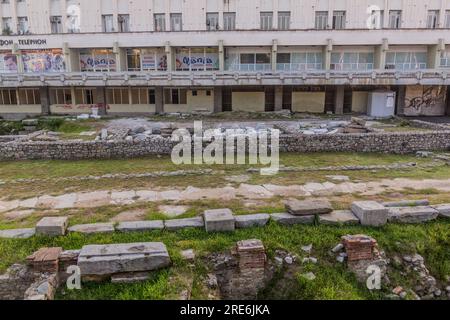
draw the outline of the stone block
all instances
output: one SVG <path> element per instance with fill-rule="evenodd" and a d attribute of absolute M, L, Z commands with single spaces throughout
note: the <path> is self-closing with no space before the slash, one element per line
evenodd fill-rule
<path fill-rule="evenodd" d="M 202 217 L 193 217 L 195 218 L 176 219 L 170 220 L 166 220 L 164 221 L 164 225 L 167 230 L 177 230 L 185 228 L 200 228 L 204 227 L 204 222 Z"/>
<path fill-rule="evenodd" d="M 160 242 L 149 242 L 145 243 L 114 244 L 106 245 L 87 245 L 82 248 L 78 260 L 78 264 L 82 275 L 106 275 L 119 273 L 134 272 L 151 271 L 169 266 L 171 262 L 166 246 Z"/>
<path fill-rule="evenodd" d="M 160 230 L 164 229 L 164 222 L 161 220 L 153 220 L 149 221 L 138 221 L 122 222 L 117 225 L 116 230 L 122 232 L 136 232 L 141 231 Z"/>
<path fill-rule="evenodd" d="M 293 215 L 307 215 L 324 214 L 328 213 L 332 211 L 332 206 L 328 200 L 302 200 L 302 201 L 295 199 L 291 199 L 285 202 L 287 203 L 285 205 L 287 212 Z"/>
<path fill-rule="evenodd" d="M 110 233 L 115 231 L 113 223 L 96 223 L 92 224 L 85 224 L 75 225 L 67 229 L 71 232 L 77 232 L 86 234 L 103 233 Z"/>
<path fill-rule="evenodd" d="M 236 228 L 243 228 L 260 227 L 265 226 L 268 222 L 270 218 L 270 214 L 252 214 L 250 215 L 243 215 L 235 216 L 235 224 Z"/>
<path fill-rule="evenodd" d="M 399 201 L 385 202 L 381 204 L 386 207 L 401 207 L 420 206 L 427 206 L 429 205 L 429 201 L 427 199 L 424 199 L 420 200 L 405 200 Z"/>
<path fill-rule="evenodd" d="M 271 219 L 279 223 L 284 225 L 305 224 L 311 224 L 313 223 L 315 219 L 315 215 L 307 215 L 297 216 L 287 213 L 273 213 L 275 214 L 271 214 Z"/>
<path fill-rule="evenodd" d="M 36 234 L 40 235 L 55 236 L 60 236 L 65 235 L 67 230 L 68 224 L 68 217 L 43 217 L 36 225 Z"/>
<path fill-rule="evenodd" d="M 336 210 L 328 214 L 324 214 L 319 216 L 319 223 L 323 224 L 332 225 L 340 225 L 359 224 L 359 219 L 349 210 Z"/>
<path fill-rule="evenodd" d="M 207 232 L 220 232 L 235 231 L 235 219 L 231 210 L 226 208 L 223 209 L 205 210 L 204 215 L 205 228 Z"/>
<path fill-rule="evenodd" d="M 360 221 L 361 225 L 372 226 L 381 226 L 387 223 L 388 209 L 381 204 L 377 202 L 373 201 L 358 201 L 353 203 L 352 202 L 351 210 L 356 216 Z"/>
<path fill-rule="evenodd" d="M 408 223 L 419 223 L 428 221 L 436 219 L 440 213 L 435 209 L 428 206 L 419 206 L 417 207 L 397 207 L 389 208 L 388 220 L 393 222 Z"/>
<path fill-rule="evenodd" d="M 439 204 L 441 205 L 437 205 L 431 206 L 439 212 L 439 216 L 444 217 L 450 218 L 450 204 Z"/>
<path fill-rule="evenodd" d="M 29 238 L 35 235 L 35 228 L 26 228 L 24 229 L 14 229 L 4 230 L 0 230 L 0 238 L 22 239 L 24 239 Z"/>

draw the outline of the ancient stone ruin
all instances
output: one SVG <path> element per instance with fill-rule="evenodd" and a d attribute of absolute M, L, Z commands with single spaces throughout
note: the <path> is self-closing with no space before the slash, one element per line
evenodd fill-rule
<path fill-rule="evenodd" d="M 253 239 L 239 241 L 233 249 L 230 254 L 224 254 L 212 255 L 211 258 L 214 264 L 214 274 L 217 279 L 218 286 L 220 291 L 221 298 L 228 300 L 234 299 L 241 300 L 249 300 L 256 299 L 259 291 L 264 288 L 270 278 L 270 272 L 268 267 L 264 244 L 259 240 Z"/>

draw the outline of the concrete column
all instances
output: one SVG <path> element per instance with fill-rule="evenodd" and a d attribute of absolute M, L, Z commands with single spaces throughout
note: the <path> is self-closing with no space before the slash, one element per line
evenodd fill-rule
<path fill-rule="evenodd" d="M 331 55 L 333 48 L 333 44 L 331 39 L 327 39 L 327 45 L 324 47 L 323 52 L 323 69 L 326 70 L 330 70 L 331 68 Z"/>
<path fill-rule="evenodd" d="M 14 54 L 16 55 L 17 63 L 17 67 L 18 73 L 23 73 L 24 71 L 24 67 L 22 59 L 22 54 L 20 49 L 19 49 L 17 44 L 14 44 L 12 50 L 12 54 Z"/>
<path fill-rule="evenodd" d="M 221 71 L 225 71 L 225 64 L 224 47 L 223 40 L 219 40 L 218 45 L 219 64 L 219 70 Z"/>
<path fill-rule="evenodd" d="M 49 115 L 50 113 L 50 105 L 49 92 L 49 88 L 47 87 L 40 87 L 39 90 L 41 105 L 41 114 L 44 115 Z"/>
<path fill-rule="evenodd" d="M 113 47 L 113 54 L 115 55 L 116 63 L 116 71 L 123 71 L 122 66 L 121 59 L 120 50 L 118 42 L 114 42 Z"/>
<path fill-rule="evenodd" d="M 445 51 L 445 44 L 444 39 L 439 39 L 439 43 L 435 45 L 432 45 L 428 46 L 428 58 L 427 65 L 428 69 L 438 69 L 440 66 L 441 51 Z"/>
<path fill-rule="evenodd" d="M 341 115 L 343 114 L 344 104 L 344 86 L 337 86 L 335 90 L 335 108 L 334 110 L 336 115 Z"/>
<path fill-rule="evenodd" d="M 167 59 L 167 71 L 170 72 L 174 70 L 173 65 L 173 60 L 172 47 L 170 46 L 170 42 L 166 42 L 165 47 L 165 52 Z"/>
<path fill-rule="evenodd" d="M 396 115 L 404 115 L 404 111 L 406 94 L 406 86 L 399 86 L 398 88 L 396 102 L 397 105 L 396 110 Z"/>
<path fill-rule="evenodd" d="M 444 113 L 448 116 L 450 116 L 450 86 L 447 86 L 447 93 L 446 102 L 447 102 L 446 113 Z"/>
<path fill-rule="evenodd" d="M 221 87 L 215 87 L 214 90 L 214 113 L 221 112 L 223 111 L 223 88 Z"/>
<path fill-rule="evenodd" d="M 155 113 L 158 114 L 163 114 L 164 112 L 164 88 L 162 87 L 156 87 L 155 90 Z"/>
<path fill-rule="evenodd" d="M 383 39 L 382 45 L 376 46 L 375 50 L 374 63 L 374 69 L 378 69 L 382 70 L 385 69 L 386 59 L 386 54 L 389 49 L 388 39 Z"/>
<path fill-rule="evenodd" d="M 283 87 L 281 86 L 276 86 L 275 89 L 275 96 L 274 111 L 281 111 L 283 108 Z"/>
<path fill-rule="evenodd" d="M 277 68 L 277 41 L 275 38 L 272 42 L 272 46 L 271 63 L 272 71 L 275 72 L 276 72 Z"/>
<path fill-rule="evenodd" d="M 66 67 L 66 71 L 68 72 L 72 72 L 72 66 L 70 52 L 69 46 L 67 42 L 64 42 L 63 45 L 63 52 L 64 60 Z"/>
<path fill-rule="evenodd" d="M 97 105 L 99 109 L 98 111 L 99 115 L 105 115 L 107 112 L 106 108 L 107 104 L 106 98 L 105 87 L 96 87 L 95 93 L 96 91 L 96 96 L 94 101 Z"/>

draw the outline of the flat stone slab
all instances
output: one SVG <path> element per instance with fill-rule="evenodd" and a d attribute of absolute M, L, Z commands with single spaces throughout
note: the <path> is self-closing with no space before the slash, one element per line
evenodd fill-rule
<path fill-rule="evenodd" d="M 222 209 L 204 210 L 204 218 L 205 228 L 207 232 L 220 232 L 235 231 L 235 219 L 231 210 L 227 208 Z"/>
<path fill-rule="evenodd" d="M 124 222 L 135 221 L 139 221 L 143 220 L 143 219 L 147 213 L 147 209 L 133 209 L 135 210 L 130 210 L 124 211 L 120 213 L 114 217 L 110 219 L 110 222 Z"/>
<path fill-rule="evenodd" d="M 307 215 L 297 216 L 287 213 L 275 213 L 270 215 L 272 220 L 284 225 L 305 224 L 311 224 L 313 223 L 315 219 L 315 215 Z"/>
<path fill-rule="evenodd" d="M 409 223 L 419 223 L 428 221 L 436 219 L 440 213 L 435 209 L 428 206 L 419 206 L 417 207 L 401 207 L 389 208 L 388 220 L 392 222 Z"/>
<path fill-rule="evenodd" d="M 77 200 L 74 205 L 74 207 L 79 208 L 91 208 L 95 207 L 106 206 L 110 204 L 111 198 L 111 197 L 108 191 L 92 191 L 94 192 L 86 193 L 79 193 L 77 196 Z"/>
<path fill-rule="evenodd" d="M 401 207 L 420 206 L 427 206 L 429 205 L 429 201 L 427 199 L 423 199 L 421 200 L 407 200 L 397 201 L 387 202 L 383 202 L 382 205 L 386 207 Z"/>
<path fill-rule="evenodd" d="M 173 218 L 184 214 L 188 211 L 190 207 L 189 206 L 185 206 L 167 205 L 160 205 L 158 208 L 159 211 L 165 215 Z"/>
<path fill-rule="evenodd" d="M 437 205 L 431 206 L 438 211 L 440 216 L 450 218 L 450 204 L 439 204 L 441 205 Z"/>
<path fill-rule="evenodd" d="M 86 234 L 101 233 L 110 233 L 115 231 L 113 223 L 96 223 L 92 224 L 85 224 L 75 225 L 67 229 L 71 232 L 77 232 Z"/>
<path fill-rule="evenodd" d="M 111 276 L 111 281 L 112 283 L 127 284 L 141 282 L 146 281 L 150 279 L 150 273 L 148 272 L 133 272 L 129 273 L 125 273 L 115 274 Z"/>
<path fill-rule="evenodd" d="M 271 215 L 262 213 L 263 214 L 259 214 L 243 215 L 235 216 L 235 222 L 236 228 L 243 228 L 260 227 L 265 226 L 268 222 L 270 218 L 270 216 Z"/>
<path fill-rule="evenodd" d="M 333 210 L 331 205 L 328 200 L 306 200 L 288 199 L 285 204 L 286 209 L 290 214 L 295 215 L 306 215 L 325 214 L 330 212 Z"/>
<path fill-rule="evenodd" d="M 340 225 L 359 224 L 359 219 L 349 210 L 337 210 L 327 214 L 319 215 L 319 223 L 323 224 L 332 225 Z"/>
<path fill-rule="evenodd" d="M 152 220 L 148 221 L 135 221 L 121 222 L 116 226 L 116 230 L 122 232 L 138 232 L 156 230 L 160 230 L 164 229 L 164 222 L 161 220 Z"/>
<path fill-rule="evenodd" d="M 9 220 L 18 220 L 29 217 L 30 216 L 34 213 L 35 210 L 31 209 L 28 209 L 24 210 L 15 210 L 4 213 L 3 216 L 4 217 Z"/>
<path fill-rule="evenodd" d="M 22 239 L 24 239 L 29 238 L 35 235 L 35 228 L 26 228 L 24 229 L 14 229 L 4 230 L 0 230 L 0 238 Z"/>
<path fill-rule="evenodd" d="M 65 235 L 67 230 L 68 224 L 68 217 L 45 217 L 40 220 L 36 225 L 36 234 L 42 235 L 53 236 L 60 236 Z"/>
<path fill-rule="evenodd" d="M 120 273 L 148 271 L 154 270 L 169 266 L 171 262 L 166 246 L 160 242 L 148 242 L 146 243 L 114 244 L 104 245 L 87 245 L 82 248 L 78 260 L 78 266 L 80 267 L 82 275 L 104 275 Z"/>
<path fill-rule="evenodd" d="M 164 221 L 164 225 L 167 230 L 178 230 L 184 228 L 203 228 L 204 226 L 204 221 L 202 217 L 193 217 L 195 218 L 176 219 L 170 220 L 166 220 Z"/>
<path fill-rule="evenodd" d="M 381 204 L 375 201 L 358 201 L 352 203 L 351 210 L 360 221 L 361 225 L 372 226 L 381 226 L 387 223 L 388 209 Z"/>

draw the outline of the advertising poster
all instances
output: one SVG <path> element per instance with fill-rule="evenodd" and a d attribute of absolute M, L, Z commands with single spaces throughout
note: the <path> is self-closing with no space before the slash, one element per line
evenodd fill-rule
<path fill-rule="evenodd" d="M 115 57 L 113 53 L 106 50 L 102 50 L 100 51 L 96 51 L 84 52 L 80 54 L 80 63 L 81 71 L 116 71 L 116 61 Z"/>
<path fill-rule="evenodd" d="M 214 51 L 208 52 L 209 51 L 203 52 L 205 51 L 197 52 L 192 49 L 190 53 L 189 50 L 179 50 L 176 55 L 176 66 L 177 70 L 204 70 L 206 67 L 206 70 L 210 70 L 219 69 L 219 64 L 218 53 Z"/>
<path fill-rule="evenodd" d="M 17 60 L 17 56 L 13 54 L 9 53 L 0 53 L 0 72 L 3 73 L 14 73 L 18 71 Z"/>
<path fill-rule="evenodd" d="M 24 67 L 24 71 L 28 73 L 53 72 L 61 72 L 65 71 L 65 65 L 64 56 L 61 49 L 51 49 L 49 50 L 28 50 L 22 52 L 22 59 Z"/>

